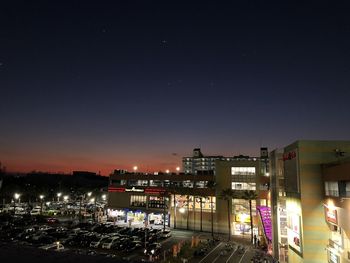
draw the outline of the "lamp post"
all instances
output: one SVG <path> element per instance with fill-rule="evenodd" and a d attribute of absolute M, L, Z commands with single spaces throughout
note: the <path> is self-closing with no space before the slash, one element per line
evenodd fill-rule
<path fill-rule="evenodd" d="M 60 198 L 62 194 L 63 193 L 58 192 L 60 193 L 57 193 L 57 201 L 58 203 Z"/>
<path fill-rule="evenodd" d="M 43 205 L 43 203 L 44 195 L 41 195 L 39 196 L 40 200 L 40 215 L 42 215 Z"/>
<path fill-rule="evenodd" d="M 93 219 L 95 223 L 96 221 L 96 197 L 95 199 L 94 197 L 90 199 L 90 203 L 94 204 L 93 211 Z"/>
<path fill-rule="evenodd" d="M 14 214 L 16 213 L 15 209 L 16 211 L 16 200 L 19 200 L 18 203 L 20 203 L 20 198 L 20 194 L 16 193 L 14 195 L 14 200 L 15 198 L 14 203 Z"/>

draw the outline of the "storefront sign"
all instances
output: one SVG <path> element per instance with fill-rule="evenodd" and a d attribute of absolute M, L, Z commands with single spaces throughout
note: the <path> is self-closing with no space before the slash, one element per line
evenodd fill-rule
<path fill-rule="evenodd" d="M 165 189 L 153 188 L 146 188 L 145 191 L 145 193 L 150 194 L 160 194 L 165 192 Z"/>
<path fill-rule="evenodd" d="M 289 160 L 293 160 L 292 159 L 296 158 L 296 152 L 294 151 L 290 151 L 292 152 L 284 153 L 283 156 L 283 161 Z"/>
<path fill-rule="evenodd" d="M 326 207 L 326 220 L 331 223 L 335 224 L 339 223 L 337 221 L 337 210 L 334 208 L 332 208 Z"/>
<path fill-rule="evenodd" d="M 108 189 L 108 192 L 125 192 L 125 188 L 121 187 L 114 187 L 110 186 Z"/>
<path fill-rule="evenodd" d="M 301 230 L 301 219 L 299 215 L 291 213 L 288 217 L 287 226 L 288 224 L 288 243 L 291 248 L 295 251 L 301 254 L 302 252 Z"/>
<path fill-rule="evenodd" d="M 131 188 L 125 188 L 125 192 L 144 192 L 144 189 L 140 189 L 133 187 Z"/>

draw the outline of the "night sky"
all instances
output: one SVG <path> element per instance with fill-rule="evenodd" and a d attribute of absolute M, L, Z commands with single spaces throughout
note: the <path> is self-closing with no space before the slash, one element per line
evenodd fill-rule
<path fill-rule="evenodd" d="M 235 4 L 223 4 L 218 1 L 138 1 L 0 1 L 0 161 L 11 171 L 23 171 L 40 170 L 53 172 L 79 170 L 99 171 L 106 176 L 115 168 L 131 169 L 134 164 L 144 171 L 174 169 L 181 164 L 181 156 L 191 155 L 193 147 L 201 147 L 204 154 L 234 155 L 239 154 L 258 155 L 260 146 L 267 146 L 270 150 L 284 146 L 298 139 L 350 139 L 350 9 L 346 1 L 231 1 Z"/>

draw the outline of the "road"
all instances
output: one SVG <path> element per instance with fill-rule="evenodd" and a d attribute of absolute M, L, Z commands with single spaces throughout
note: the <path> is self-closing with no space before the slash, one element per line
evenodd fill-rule
<path fill-rule="evenodd" d="M 226 242 L 221 242 L 211 250 L 208 254 L 204 256 L 200 259 L 196 258 L 189 261 L 192 263 L 216 263 L 214 262 L 221 263 L 250 263 L 255 254 L 257 250 L 253 248 L 249 247 L 244 247 L 244 250 L 242 245 L 235 244 L 232 249 L 228 250 L 226 248 Z M 272 262 L 272 258 L 267 258 L 268 263 Z"/>

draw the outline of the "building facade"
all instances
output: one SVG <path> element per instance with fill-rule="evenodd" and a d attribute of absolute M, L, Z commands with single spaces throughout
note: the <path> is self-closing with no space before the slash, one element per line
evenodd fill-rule
<path fill-rule="evenodd" d="M 322 170 L 325 194 L 324 201 L 324 221 L 326 222 L 328 230 L 328 241 L 326 245 L 327 255 L 328 262 L 335 263 L 341 263 L 350 262 L 350 158 L 341 158 L 347 154 L 338 152 L 340 158 L 336 162 L 328 163 L 323 165 Z"/>
<path fill-rule="evenodd" d="M 273 248 L 275 257 L 279 257 L 281 262 L 332 262 L 326 248 L 329 244 L 329 226 L 325 219 L 325 208 L 324 204 L 325 192 L 325 188 L 323 184 L 323 179 L 322 166 L 327 163 L 337 161 L 341 158 L 337 152 L 340 148 L 342 152 L 350 152 L 350 141 L 297 141 L 279 150 L 274 151 L 270 154 L 271 172 L 271 185 L 274 189 L 272 192 L 272 208 L 273 236 Z M 333 184 L 329 184 L 331 188 Z"/>
<path fill-rule="evenodd" d="M 228 233 L 227 213 L 231 214 L 231 226 L 232 234 L 250 234 L 249 202 L 245 200 L 234 199 L 229 201 L 229 209 L 226 201 L 219 198 L 223 189 L 231 189 L 237 192 L 241 192 L 245 190 L 251 190 L 258 193 L 258 201 L 253 200 L 253 222 L 258 235 L 258 220 L 256 212 L 256 204 L 269 205 L 268 193 L 269 187 L 267 150 L 263 150 L 261 157 L 238 156 L 223 160 L 215 160 L 215 170 L 203 171 L 197 170 L 195 174 L 181 173 L 159 173 L 155 174 L 135 173 L 129 173 L 117 170 L 110 177 L 108 208 L 111 217 L 125 222 L 131 225 L 136 224 L 150 225 L 155 224 L 164 224 L 170 227 L 211 232 L 212 227 L 215 233 Z"/>

